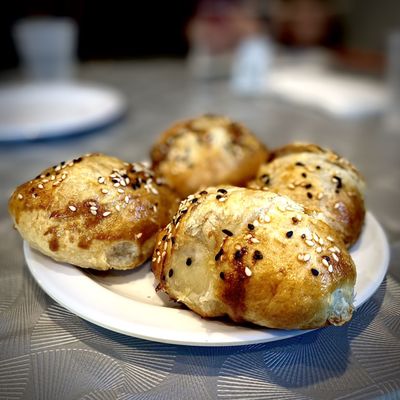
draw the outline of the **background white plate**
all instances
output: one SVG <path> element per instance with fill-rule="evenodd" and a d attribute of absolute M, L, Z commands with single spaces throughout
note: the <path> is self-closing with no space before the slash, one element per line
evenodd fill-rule
<path fill-rule="evenodd" d="M 83 133 L 101 128 L 117 120 L 125 112 L 126 106 L 124 98 L 116 91 L 101 86 L 69 82 L 61 83 L 46 83 L 29 83 L 8 85 L 0 88 L 0 141 L 33 140 L 58 137 Z"/>
<path fill-rule="evenodd" d="M 308 332 L 303 330 L 286 331 L 236 325 L 222 321 L 202 319 L 191 311 L 183 309 L 155 293 L 153 276 L 147 263 L 138 269 L 132 271 L 105 273 L 90 273 L 70 265 L 58 263 L 34 250 L 25 242 L 24 247 L 25 258 L 32 274 L 41 287 L 55 300 L 66 308 L 84 319 L 111 330 L 132 336 L 168 343 L 204 346 L 215 346 L 238 345 L 274 341 L 296 336 Z M 380 225 L 371 213 L 367 213 L 366 221 L 361 238 L 350 252 L 357 266 L 356 303 L 357 308 L 370 298 L 380 285 L 387 271 L 389 260 L 389 246 L 385 235 Z"/>

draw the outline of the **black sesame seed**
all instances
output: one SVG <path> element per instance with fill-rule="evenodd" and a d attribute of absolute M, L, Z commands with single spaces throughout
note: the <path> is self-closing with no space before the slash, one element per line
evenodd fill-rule
<path fill-rule="evenodd" d="M 240 260 L 243 256 L 243 252 L 241 250 L 237 250 L 234 255 L 234 259 L 236 260 Z"/>
<path fill-rule="evenodd" d="M 227 191 L 225 189 L 221 188 L 216 191 L 223 194 L 227 194 Z"/>
<path fill-rule="evenodd" d="M 253 254 L 253 259 L 255 260 L 259 260 L 263 259 L 263 255 L 262 254 L 259 250 L 255 250 L 255 252 Z"/>
<path fill-rule="evenodd" d="M 308 183 L 310 184 L 305 185 L 306 190 L 307 189 L 310 189 L 312 186 L 312 184 Z"/>
<path fill-rule="evenodd" d="M 228 236 L 233 236 L 233 233 L 227 229 L 223 229 L 222 232 Z"/>
<path fill-rule="evenodd" d="M 192 263 L 192 259 L 191 258 L 187 258 L 186 263 L 187 266 L 190 266 Z"/>
<path fill-rule="evenodd" d="M 248 229 L 250 230 L 254 230 L 255 228 L 253 224 L 248 224 Z"/>
<path fill-rule="evenodd" d="M 335 189 L 335 193 L 338 194 L 340 193 L 340 190 L 339 189 Z"/>
<path fill-rule="evenodd" d="M 215 261 L 219 261 L 221 257 L 224 253 L 223 249 L 221 248 L 217 254 L 215 256 Z"/>
<path fill-rule="evenodd" d="M 312 199 L 313 196 L 311 192 L 307 192 L 307 197 L 310 199 Z"/>
<path fill-rule="evenodd" d="M 38 175 L 34 178 L 36 179 L 40 179 L 40 175 Z"/>
<path fill-rule="evenodd" d="M 164 281 L 165 281 L 165 277 L 166 279 L 165 274 L 163 274 L 161 279 Z"/>
<path fill-rule="evenodd" d="M 297 218 L 296 217 L 292 217 L 292 220 L 293 224 L 297 224 L 299 222 Z"/>
<path fill-rule="evenodd" d="M 287 233 L 286 231 L 286 236 L 287 238 L 291 238 L 293 235 L 293 231 L 288 231 Z"/>
<path fill-rule="evenodd" d="M 170 269 L 168 273 L 168 276 L 171 277 L 172 277 L 174 272 L 173 269 Z"/>
<path fill-rule="evenodd" d="M 311 272 L 314 276 L 318 276 L 319 275 L 319 271 L 313 268 L 312 267 Z"/>
<path fill-rule="evenodd" d="M 191 204 L 192 202 L 193 204 L 197 202 L 198 202 L 198 198 L 195 198 L 191 200 Z"/>
<path fill-rule="evenodd" d="M 175 237 L 171 237 L 171 242 L 173 246 L 175 243 Z"/>
<path fill-rule="evenodd" d="M 223 197 L 222 196 L 222 195 L 218 194 L 216 197 L 217 201 L 218 200 Z"/>
<path fill-rule="evenodd" d="M 65 165 L 65 161 L 61 161 L 60 165 L 62 166 Z"/>
<path fill-rule="evenodd" d="M 82 161 L 82 157 L 80 157 L 78 158 L 73 160 L 74 163 L 78 163 Z"/>
<path fill-rule="evenodd" d="M 301 175 L 302 175 L 302 177 L 306 178 L 307 176 L 307 174 L 303 172 Z"/>
<path fill-rule="evenodd" d="M 306 235 L 304 234 L 302 234 L 301 237 L 303 239 L 305 239 Z"/>
<path fill-rule="evenodd" d="M 337 181 L 337 185 L 336 188 L 339 189 L 342 187 L 342 180 L 341 178 L 337 176 L 333 176 L 333 179 Z"/>
<path fill-rule="evenodd" d="M 165 241 L 167 239 L 167 235 L 165 235 L 162 237 L 162 241 Z"/>
<path fill-rule="evenodd" d="M 50 176 L 50 172 L 47 172 L 46 175 L 46 177 L 49 177 Z"/>
<path fill-rule="evenodd" d="M 219 275 L 222 280 L 226 279 L 225 278 L 224 272 L 220 272 L 220 274 Z"/>
<path fill-rule="evenodd" d="M 185 214 L 189 211 L 186 209 L 184 209 L 180 211 L 181 214 Z"/>
<path fill-rule="evenodd" d="M 268 174 L 264 174 L 260 177 L 262 181 L 265 185 L 268 185 L 270 182 L 270 176 Z"/>
<path fill-rule="evenodd" d="M 302 167 L 306 166 L 301 162 L 296 162 L 295 165 L 298 166 L 304 166 Z"/>
<path fill-rule="evenodd" d="M 328 256 L 323 256 L 324 259 L 329 262 L 330 261 L 330 257 Z"/>
<path fill-rule="evenodd" d="M 204 190 L 199 193 L 201 195 L 207 195 L 208 193 L 208 192 Z"/>
<path fill-rule="evenodd" d="M 318 164 L 316 167 L 317 170 L 320 170 L 321 168 Z"/>

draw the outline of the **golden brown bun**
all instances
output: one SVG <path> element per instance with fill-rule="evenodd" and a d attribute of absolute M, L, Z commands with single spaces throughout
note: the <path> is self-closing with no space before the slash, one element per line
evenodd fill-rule
<path fill-rule="evenodd" d="M 271 162 L 262 165 L 258 171 L 256 180 L 250 183 L 249 187 L 256 189 L 264 189 L 288 196 L 294 200 L 304 205 L 307 209 L 322 212 L 322 218 L 336 230 L 337 230 L 348 247 L 356 242 L 361 232 L 365 216 L 364 195 L 364 179 L 351 163 L 331 151 L 322 148 L 316 145 L 299 143 L 293 143 L 273 152 L 271 156 Z"/>
<path fill-rule="evenodd" d="M 152 149 L 151 154 L 154 169 L 162 175 L 167 181 L 179 194 L 182 198 L 204 187 L 211 185 L 225 184 L 244 185 L 254 177 L 261 163 L 267 159 L 268 153 L 266 149 L 246 127 L 223 116 L 211 115 L 205 115 L 200 117 L 179 122 L 175 124 L 163 133 Z"/>
<path fill-rule="evenodd" d="M 227 315 L 234 321 L 240 322 L 245 321 L 272 328 L 293 329 L 317 328 L 328 324 L 341 325 L 350 319 L 353 311 L 353 292 L 356 276 L 355 266 L 344 244 L 334 230 L 322 221 L 304 212 L 302 206 L 287 197 L 264 191 L 233 187 L 212 188 L 188 197 L 181 205 L 172 222 L 160 232 L 152 261 L 152 269 L 159 284 L 159 288 L 203 317 L 218 317 Z"/>
<path fill-rule="evenodd" d="M 128 164 L 116 158 L 100 154 L 91 154 L 47 169 L 34 179 L 18 187 L 10 198 L 9 211 L 21 236 L 33 247 L 57 261 L 70 263 L 81 267 L 101 270 L 116 269 L 131 269 L 143 263 L 152 253 L 157 232 L 168 223 L 178 204 L 176 196 L 155 174 L 142 164 Z"/>

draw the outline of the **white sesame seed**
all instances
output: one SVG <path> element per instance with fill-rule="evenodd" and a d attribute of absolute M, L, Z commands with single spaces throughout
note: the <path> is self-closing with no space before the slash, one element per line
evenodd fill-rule
<path fill-rule="evenodd" d="M 157 258 L 155 256 L 153 259 L 152 257 L 152 262 L 155 262 Z"/>
<path fill-rule="evenodd" d="M 39 189 L 43 189 L 44 188 L 43 184 L 39 184 L 38 187 Z"/>
<path fill-rule="evenodd" d="M 256 227 L 260 226 L 259 225 L 259 224 L 258 220 L 254 220 L 252 224 Z"/>
<path fill-rule="evenodd" d="M 335 203 L 334 208 L 336 209 L 340 208 L 340 203 L 336 202 L 338 203 Z"/>
<path fill-rule="evenodd" d="M 328 270 L 331 274 L 333 271 L 333 266 L 329 264 L 328 269 Z"/>
<path fill-rule="evenodd" d="M 23 199 L 23 195 L 22 194 L 18 194 L 17 197 L 20 201 L 21 200 Z"/>
<path fill-rule="evenodd" d="M 327 236 L 327 240 L 331 242 L 334 242 L 334 240 L 331 236 Z"/>
<path fill-rule="evenodd" d="M 313 233 L 313 239 L 317 242 L 319 242 L 319 236 L 315 233 Z"/>
<path fill-rule="evenodd" d="M 126 204 L 128 204 L 130 200 L 130 199 L 128 195 L 124 197 L 126 198 L 124 200 Z"/>
<path fill-rule="evenodd" d="M 102 216 L 105 217 L 109 216 L 111 213 L 111 211 L 105 211 L 107 212 L 103 212 Z"/>
<path fill-rule="evenodd" d="M 89 201 L 88 204 L 91 206 L 97 206 L 97 203 L 93 201 Z"/>
<path fill-rule="evenodd" d="M 302 220 L 302 215 L 298 214 L 297 213 L 296 218 L 299 222 L 300 221 Z"/>
<path fill-rule="evenodd" d="M 241 246 L 238 244 L 235 245 L 235 250 L 241 251 L 239 250 L 241 250 Z"/>
<path fill-rule="evenodd" d="M 162 258 L 164 258 L 166 254 L 166 251 L 163 251 L 161 255 Z"/>
<path fill-rule="evenodd" d="M 336 249 L 335 247 L 329 247 L 328 250 L 329 251 L 333 253 L 337 250 Z"/>
<path fill-rule="evenodd" d="M 222 197 L 218 199 L 220 202 L 224 202 L 228 199 L 226 197 Z"/>
<path fill-rule="evenodd" d="M 119 187 L 120 185 L 120 183 L 118 182 L 116 182 L 112 185 L 115 187 Z"/>
<path fill-rule="evenodd" d="M 323 193 L 318 193 L 317 198 L 319 200 L 321 200 L 323 197 L 324 196 Z"/>
<path fill-rule="evenodd" d="M 121 188 L 119 188 L 117 189 L 118 193 L 123 194 L 126 192 Z"/>
<path fill-rule="evenodd" d="M 319 238 L 319 241 L 318 241 L 321 246 L 324 245 L 324 240 L 321 238 Z"/>
<path fill-rule="evenodd" d="M 55 171 L 57 172 L 60 171 L 61 167 L 60 165 L 59 165 L 55 167 Z"/>
<path fill-rule="evenodd" d="M 260 243 L 261 242 L 257 239 L 253 237 L 249 240 L 253 243 L 256 244 Z"/>
<path fill-rule="evenodd" d="M 93 215 L 97 215 L 97 211 L 93 209 L 90 210 L 90 211 Z"/>
<path fill-rule="evenodd" d="M 334 246 L 335 252 L 340 253 L 341 252 L 339 248 L 336 246 Z"/>
<path fill-rule="evenodd" d="M 264 217 L 265 222 L 267 223 L 271 222 L 271 217 L 269 215 L 265 214 Z"/>
<path fill-rule="evenodd" d="M 55 175 L 53 175 L 50 177 L 51 181 L 54 181 L 55 179 Z"/>
<path fill-rule="evenodd" d="M 42 183 L 47 183 L 50 181 L 48 179 L 44 179 L 43 178 Z"/>
<path fill-rule="evenodd" d="M 293 190 L 294 188 L 295 190 L 295 185 L 293 183 L 289 183 L 291 184 L 288 184 L 288 188 Z"/>
<path fill-rule="evenodd" d="M 311 255 L 307 253 L 307 254 L 304 255 L 303 260 L 307 262 L 308 261 L 311 259 Z"/>
<path fill-rule="evenodd" d="M 98 183 L 103 184 L 105 182 L 105 178 L 101 176 L 98 178 Z"/>
<path fill-rule="evenodd" d="M 322 247 L 318 246 L 316 249 L 317 254 L 318 253 L 321 253 L 322 251 Z"/>
<path fill-rule="evenodd" d="M 40 178 L 45 178 L 45 176 L 46 175 L 42 174 L 41 173 Z"/>
<path fill-rule="evenodd" d="M 316 244 L 311 240 L 305 240 L 305 242 L 308 246 L 312 247 Z"/>
<path fill-rule="evenodd" d="M 121 179 L 120 182 L 121 185 L 125 187 L 126 185 L 126 184 L 124 179 Z"/>
<path fill-rule="evenodd" d="M 78 209 L 74 206 L 72 205 L 71 205 L 70 204 L 69 209 L 74 212 Z"/>
<path fill-rule="evenodd" d="M 335 261 L 338 262 L 339 260 L 338 255 L 337 257 L 336 253 L 332 253 L 332 256 Z"/>
<path fill-rule="evenodd" d="M 98 207 L 96 206 L 91 206 L 90 209 L 91 210 L 97 211 L 98 209 Z"/>
<path fill-rule="evenodd" d="M 246 276 L 250 277 L 252 275 L 252 271 L 246 266 L 245 268 L 245 272 Z"/>
<path fill-rule="evenodd" d="M 324 257 L 322 260 L 322 264 L 327 267 L 329 267 L 329 263 Z"/>
<path fill-rule="evenodd" d="M 141 238 L 143 234 L 141 233 L 139 233 L 134 236 L 138 239 L 140 239 Z"/>
<path fill-rule="evenodd" d="M 251 234 L 248 234 L 244 236 L 244 239 L 247 240 L 253 237 L 252 236 Z"/>
<path fill-rule="evenodd" d="M 61 179 L 64 180 L 66 179 L 67 175 L 66 174 L 62 174 Z"/>
<path fill-rule="evenodd" d="M 304 255 L 300 253 L 301 254 L 298 254 L 297 258 L 299 261 L 303 261 L 304 257 Z"/>
<path fill-rule="evenodd" d="M 125 182 L 127 185 L 131 182 L 130 181 L 129 177 L 127 177 L 125 178 Z"/>
<path fill-rule="evenodd" d="M 104 189 L 104 188 L 101 190 L 103 194 L 107 194 L 108 193 L 108 189 Z"/>

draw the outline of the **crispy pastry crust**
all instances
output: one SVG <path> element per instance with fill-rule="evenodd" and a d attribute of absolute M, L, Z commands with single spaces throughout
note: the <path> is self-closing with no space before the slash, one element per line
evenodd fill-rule
<path fill-rule="evenodd" d="M 57 261 L 70 263 L 81 267 L 101 270 L 134 268 L 144 262 L 152 254 L 156 235 L 159 229 L 166 225 L 177 208 L 177 197 L 167 185 L 143 164 L 128 164 L 116 158 L 100 154 L 90 154 L 47 169 L 34 179 L 18 187 L 10 198 L 9 211 L 20 234 L 33 247 Z"/>
<path fill-rule="evenodd" d="M 245 185 L 250 179 L 254 178 L 259 166 L 268 158 L 268 152 L 264 145 L 243 125 L 233 121 L 226 117 L 214 115 L 205 115 L 200 117 L 178 122 L 165 131 L 152 148 L 151 155 L 154 169 L 162 175 L 167 181 L 183 198 L 205 186 L 223 184 Z"/>
<path fill-rule="evenodd" d="M 264 191 L 225 186 L 217 188 L 210 188 L 190 196 L 182 202 L 173 220 L 159 235 L 152 261 L 152 269 L 159 284 L 157 288 L 167 293 L 171 298 L 181 302 L 203 317 L 219 317 L 227 315 L 235 322 L 247 321 L 266 327 L 288 329 L 307 329 L 320 327 L 328 324 L 341 325 L 350 319 L 353 311 L 353 292 L 356 276 L 355 266 L 342 241 L 333 229 L 321 220 L 304 211 L 303 207 L 287 197 Z"/>
<path fill-rule="evenodd" d="M 254 181 L 248 186 L 255 189 L 264 189 L 288 196 L 294 200 L 304 205 L 307 209 L 322 212 L 322 216 L 326 222 L 339 232 L 348 248 L 357 241 L 361 232 L 365 217 L 364 194 L 364 181 L 361 175 L 351 163 L 331 151 L 312 144 L 294 143 L 274 151 L 270 157 L 270 162 L 261 166 Z"/>

